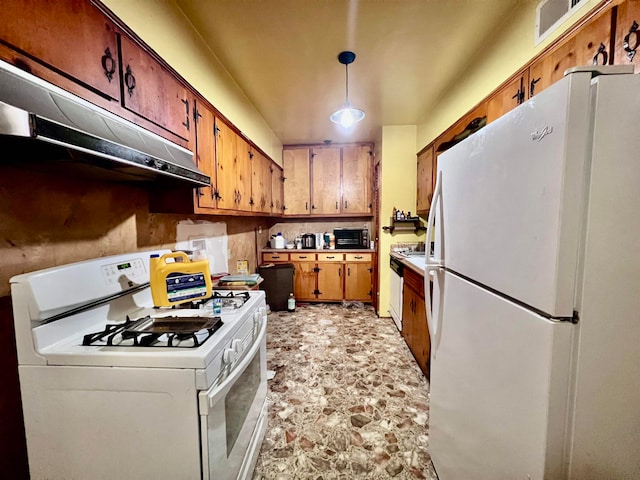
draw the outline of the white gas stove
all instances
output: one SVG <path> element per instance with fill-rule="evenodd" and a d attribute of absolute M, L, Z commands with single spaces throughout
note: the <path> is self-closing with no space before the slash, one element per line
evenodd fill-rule
<path fill-rule="evenodd" d="M 12 277 L 11 281 L 20 379 L 31 479 L 42 478 L 182 478 L 225 479 L 250 478 L 266 427 L 266 305 L 263 291 L 215 291 L 212 298 L 173 308 L 154 308 L 148 283 L 149 256 L 168 252 L 156 251 L 101 258 Z M 213 303 L 222 305 L 214 314 Z"/>

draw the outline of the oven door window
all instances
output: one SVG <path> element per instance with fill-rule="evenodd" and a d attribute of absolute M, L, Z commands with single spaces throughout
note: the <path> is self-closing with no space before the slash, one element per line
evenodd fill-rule
<path fill-rule="evenodd" d="M 250 363 L 242 375 L 233 385 L 225 397 L 225 411 L 226 439 L 227 457 L 229 457 L 235 445 L 239 435 L 250 413 L 252 405 L 261 382 L 260 355 L 256 355 Z"/>
<path fill-rule="evenodd" d="M 220 385 L 215 385 L 208 391 L 200 393 L 200 410 L 203 474 L 203 478 L 221 480 L 236 479 L 243 466 L 243 462 L 249 448 L 265 402 L 267 391 L 266 368 L 266 324 L 258 338 L 252 346 L 249 353 L 236 365 L 228 377 Z"/>

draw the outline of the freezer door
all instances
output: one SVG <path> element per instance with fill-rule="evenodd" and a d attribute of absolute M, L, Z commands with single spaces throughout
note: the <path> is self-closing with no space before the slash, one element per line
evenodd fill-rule
<path fill-rule="evenodd" d="M 566 77 L 516 109 L 492 123 L 441 155 L 438 160 L 438 170 L 442 181 L 435 236 L 437 257 L 442 259 L 445 267 L 492 288 L 553 317 L 572 317 L 580 232 L 588 149 L 590 106 L 590 73 L 577 73 Z"/>
<path fill-rule="evenodd" d="M 562 478 L 563 451 L 565 440 L 571 341 L 575 325 L 550 321 L 452 274 L 442 271 L 436 275 L 434 284 L 435 316 L 443 319 L 439 327 L 437 344 L 432 349 L 430 407 L 430 452 L 439 480 L 553 479 Z"/>

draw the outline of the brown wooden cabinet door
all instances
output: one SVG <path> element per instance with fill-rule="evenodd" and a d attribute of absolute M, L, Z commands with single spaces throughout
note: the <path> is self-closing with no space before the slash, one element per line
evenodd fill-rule
<path fill-rule="evenodd" d="M 487 107 L 487 124 L 493 121 L 510 111 L 528 99 L 529 85 L 529 70 L 526 69 L 510 82 L 504 86 L 497 92 L 491 95 Z"/>
<path fill-rule="evenodd" d="M 120 36 L 123 72 L 122 70 L 123 89 L 122 102 L 124 107 L 158 126 L 188 142 L 190 138 L 190 131 L 192 127 L 191 112 L 193 97 L 184 85 L 174 76 L 166 70 L 140 47 L 126 36 Z"/>
<path fill-rule="evenodd" d="M 428 378 L 429 374 L 430 340 L 428 328 L 426 320 L 426 310 L 423 289 L 423 280 L 418 274 L 405 270 L 405 281 L 403 289 L 402 324 L 402 335 L 410 349 L 422 371 Z"/>
<path fill-rule="evenodd" d="M 317 272 L 315 271 L 316 263 L 314 262 L 293 262 L 294 266 L 294 294 L 296 300 L 305 301 L 311 301 L 316 300 L 315 290 L 316 286 Z"/>
<path fill-rule="evenodd" d="M 417 206 L 416 210 L 418 214 L 423 214 L 428 213 L 431 203 L 433 195 L 433 181 L 434 165 L 435 161 L 434 156 L 434 149 L 432 144 L 418 154 L 417 159 Z"/>
<path fill-rule="evenodd" d="M 311 211 L 311 215 L 335 215 L 341 213 L 341 148 L 337 147 L 329 147 L 325 148 L 313 148 L 311 154 L 312 182 L 311 196 L 312 200 Z"/>
<path fill-rule="evenodd" d="M 317 275 L 318 281 L 317 289 L 318 288 L 317 300 L 333 301 L 342 300 L 344 291 L 343 282 L 343 263 L 323 262 L 319 262 L 317 266 L 319 270 Z"/>
<path fill-rule="evenodd" d="M 237 150 L 236 133 L 222 120 L 216 117 L 216 152 L 217 174 L 217 188 L 219 193 L 218 204 L 218 209 L 237 209 L 237 190 L 236 186 L 237 176 Z"/>
<path fill-rule="evenodd" d="M 284 215 L 300 215 L 309 214 L 311 205 L 310 188 L 310 150 L 306 148 L 299 148 L 295 149 L 285 149 L 283 152 L 283 174 L 285 179 L 284 184 Z"/>
<path fill-rule="evenodd" d="M 361 214 L 370 215 L 372 210 L 371 195 L 372 154 L 370 146 L 365 145 L 361 146 L 345 146 L 342 150 L 342 214 Z"/>
<path fill-rule="evenodd" d="M 412 350 L 418 364 L 425 375 L 429 378 L 430 341 L 430 340 L 426 317 L 426 308 L 424 299 L 420 296 L 416 294 L 414 306 L 414 314 L 413 331 L 414 347 Z"/>
<path fill-rule="evenodd" d="M 533 96 L 551 85 L 563 77 L 566 70 L 571 67 L 593 65 L 595 61 L 599 65 L 611 63 L 611 8 L 593 19 L 576 33 L 561 43 L 531 65 L 529 69 L 529 97 Z"/>
<path fill-rule="evenodd" d="M 215 118 L 214 113 L 208 108 L 201 104 L 197 104 L 195 120 L 196 138 L 196 161 L 199 169 L 211 178 L 211 187 L 200 187 L 196 189 L 196 195 L 197 207 L 205 212 L 209 209 L 215 209 L 217 206 L 216 174 L 217 175 L 216 161 Z"/>
<path fill-rule="evenodd" d="M 371 302 L 372 298 L 372 264 L 368 262 L 347 262 L 345 265 L 345 278 L 344 299 L 349 300 L 367 302 Z"/>
<path fill-rule="evenodd" d="M 236 193 L 236 209 L 249 212 L 252 211 L 251 201 L 252 189 L 252 165 L 250 147 L 248 142 L 239 135 L 234 133 L 236 140 L 236 159 L 234 163 L 234 170 Z"/>
<path fill-rule="evenodd" d="M 284 202 L 283 197 L 284 193 L 283 188 L 283 169 L 276 164 L 272 163 L 271 168 L 271 182 L 272 186 L 271 191 L 272 192 L 271 213 L 283 214 L 283 206 Z"/>
<path fill-rule="evenodd" d="M 106 98 L 120 100 L 118 48 L 115 27 L 101 12 L 88 1 L 84 0 L 45 1 L 41 0 L 4 0 L 0 6 L 2 17 L 0 24 L 0 39 L 13 49 L 61 73 Z"/>
<path fill-rule="evenodd" d="M 614 64 L 621 65 L 626 65 L 633 64 L 635 73 L 640 73 L 640 0 L 627 0 L 618 6 L 617 14 L 614 57 Z"/>
<path fill-rule="evenodd" d="M 251 208 L 253 212 L 267 213 L 271 213 L 272 197 L 272 174 L 271 161 L 258 151 L 252 148 L 251 153 L 251 164 L 252 180 L 251 193 L 252 203 Z"/>
<path fill-rule="evenodd" d="M 436 156 L 449 148 L 476 131 L 486 122 L 487 110 L 488 107 L 487 102 L 483 102 L 466 114 L 442 134 L 434 141 L 434 155 Z"/>

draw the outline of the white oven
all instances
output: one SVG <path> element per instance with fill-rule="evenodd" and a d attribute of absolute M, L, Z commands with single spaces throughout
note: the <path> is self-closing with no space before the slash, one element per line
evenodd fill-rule
<path fill-rule="evenodd" d="M 203 464 L 203 479 L 219 480 L 248 479 L 252 475 L 266 428 L 266 396 L 267 392 L 266 373 L 266 322 L 262 322 L 256 341 L 229 376 L 206 391 L 199 393 L 200 428 Z M 222 353 L 231 357 L 237 356 L 237 346 L 233 345 Z"/>
<path fill-rule="evenodd" d="M 151 252 L 106 257 L 21 275 L 11 279 L 19 374 L 31 479 L 165 479 L 250 479 L 266 429 L 266 332 L 267 318 L 264 291 L 213 292 L 224 300 L 221 314 L 214 314 L 210 299 L 183 308 L 155 309 L 148 285 L 148 265 Z"/>

